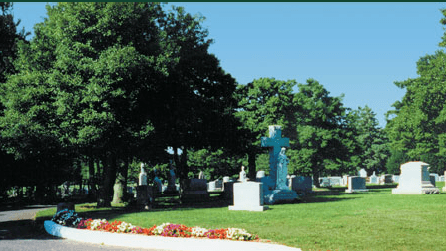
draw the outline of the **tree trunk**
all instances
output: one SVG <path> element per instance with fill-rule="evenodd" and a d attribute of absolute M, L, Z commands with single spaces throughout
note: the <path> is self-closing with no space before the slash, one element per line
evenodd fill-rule
<path fill-rule="evenodd" d="M 92 155 L 90 155 L 89 158 L 89 194 L 88 192 L 89 197 L 92 197 L 96 195 L 97 194 L 95 178 L 96 175 L 95 174 L 94 159 Z"/>
<path fill-rule="evenodd" d="M 126 183 L 127 178 L 128 168 L 128 161 L 125 161 L 124 165 L 119 168 L 118 169 L 118 173 L 116 179 L 116 181 L 113 188 L 114 192 L 113 199 L 112 203 L 122 203 L 125 201 L 126 193 L 127 181 Z"/>
<path fill-rule="evenodd" d="M 104 161 L 103 180 L 103 185 L 99 193 L 97 205 L 99 207 L 111 207 L 111 201 L 113 194 L 113 188 L 116 178 L 116 154 L 111 152 L 109 152 L 105 157 L 108 161 Z"/>
<path fill-rule="evenodd" d="M 318 188 L 320 188 L 319 177 L 319 173 L 317 172 L 313 172 L 313 184 Z"/>
<path fill-rule="evenodd" d="M 256 154 L 253 152 L 249 152 L 248 155 L 248 177 L 250 181 L 255 181 L 256 179 Z"/>

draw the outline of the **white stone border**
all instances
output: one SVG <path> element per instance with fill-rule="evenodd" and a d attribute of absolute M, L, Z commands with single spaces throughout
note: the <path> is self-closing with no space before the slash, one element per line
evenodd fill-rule
<path fill-rule="evenodd" d="M 45 221 L 44 224 L 45 230 L 50 234 L 59 237 L 79 241 L 91 243 L 109 245 L 130 247 L 133 248 L 142 248 L 164 250 L 187 251 L 206 251 L 210 250 L 214 251 L 241 250 L 246 251 L 250 250 L 257 251 L 272 251 L 300 251 L 301 249 L 280 245 L 267 243 L 253 242 L 237 241 L 214 239 L 183 238 L 173 237 L 149 236 L 134 234 L 113 233 L 107 232 L 78 229 L 62 226 L 52 221 Z"/>

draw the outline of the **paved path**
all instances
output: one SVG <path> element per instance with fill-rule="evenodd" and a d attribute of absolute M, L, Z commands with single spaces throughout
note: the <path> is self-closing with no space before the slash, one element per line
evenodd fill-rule
<path fill-rule="evenodd" d="M 0 211 L 0 251 L 6 250 L 37 251 L 52 250 L 56 251 L 61 250 L 65 251 L 86 250 L 91 250 L 95 251 L 99 250 L 104 251 L 110 250 L 111 251 L 121 250 L 126 251 L 134 250 L 157 251 L 153 249 L 140 249 L 101 245 L 97 244 L 90 244 L 57 238 L 47 234 L 43 228 L 43 224 L 36 224 L 34 218 L 37 211 L 50 207 L 56 207 L 51 205 L 43 206 L 29 206 L 18 209 L 4 209 L 4 211 Z"/>

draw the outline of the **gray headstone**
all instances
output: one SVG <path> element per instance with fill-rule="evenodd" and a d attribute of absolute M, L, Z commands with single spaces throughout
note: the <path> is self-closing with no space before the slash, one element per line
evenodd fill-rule
<path fill-rule="evenodd" d="M 366 179 L 362 177 L 354 176 L 350 176 L 348 179 L 348 189 L 344 191 L 347 193 L 363 192 L 367 192 L 368 191 L 366 188 Z"/>
<path fill-rule="evenodd" d="M 312 178 L 308 176 L 297 176 L 290 178 L 290 188 L 297 193 L 302 193 L 304 194 L 313 192 L 312 191 Z"/>

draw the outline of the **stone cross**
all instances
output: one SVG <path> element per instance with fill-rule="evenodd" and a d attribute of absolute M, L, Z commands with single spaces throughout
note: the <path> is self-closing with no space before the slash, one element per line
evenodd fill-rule
<path fill-rule="evenodd" d="M 277 169 L 278 165 L 279 155 L 283 147 L 289 147 L 289 138 L 282 138 L 281 133 L 281 126 L 276 125 L 269 126 L 269 137 L 261 137 L 261 147 L 269 147 L 269 156 L 270 170 L 270 174 L 271 180 L 275 182 L 275 187 L 277 186 L 278 176 Z"/>

